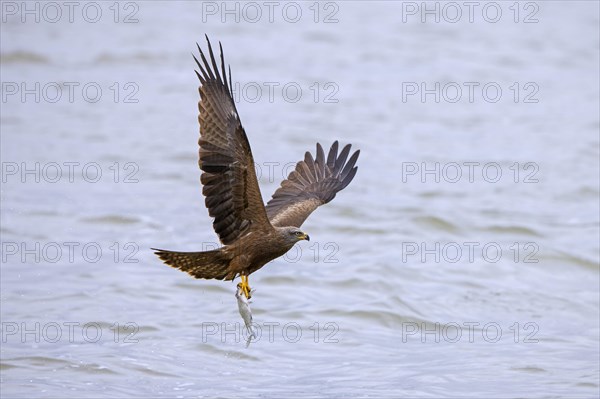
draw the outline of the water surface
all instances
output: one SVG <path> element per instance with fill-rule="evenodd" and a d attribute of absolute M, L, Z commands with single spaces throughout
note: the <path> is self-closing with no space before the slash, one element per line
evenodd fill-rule
<path fill-rule="evenodd" d="M 420 3 L 382 2 L 322 3 L 316 23 L 314 3 L 297 3 L 303 15 L 296 24 L 285 20 L 278 7 L 270 23 L 265 14 L 256 24 L 251 9 L 241 7 L 239 23 L 212 2 L 136 2 L 128 9 L 122 3 L 116 24 L 110 3 L 101 3 L 103 15 L 97 23 L 87 22 L 80 13 L 52 24 L 42 13 L 40 23 L 8 14 L 2 24 L 2 143 L 1 388 L 3 397 L 283 397 L 597 397 L 599 392 L 599 81 L 598 3 L 590 2 L 521 3 L 517 23 L 511 2 L 500 2 L 502 16 L 497 23 L 488 22 L 477 8 L 471 23 L 465 14 L 457 23 L 440 2 L 440 21 L 421 15 Z M 362 149 L 357 177 L 331 204 L 318 210 L 303 226 L 312 238 L 252 276 L 254 318 L 263 335 L 247 349 L 234 295 L 235 283 L 194 280 L 159 263 L 149 247 L 191 251 L 211 248 L 217 241 L 202 200 L 197 163 L 197 83 L 190 54 L 206 34 L 222 43 L 236 83 L 238 109 L 252 145 L 265 201 L 294 162 L 318 141 L 328 146 L 336 139 Z M 8 94 L 7 81 L 34 90 L 34 94 Z M 406 93 L 413 88 L 434 90 L 423 97 Z M 56 86 L 62 88 L 62 97 L 54 103 Z M 493 90 L 499 86 L 503 95 L 495 101 Z M 97 87 L 103 94 L 94 102 Z"/>

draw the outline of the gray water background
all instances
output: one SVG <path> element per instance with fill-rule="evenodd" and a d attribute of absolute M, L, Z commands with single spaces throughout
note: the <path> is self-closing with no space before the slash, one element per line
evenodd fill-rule
<path fill-rule="evenodd" d="M 597 397 L 599 393 L 599 11 L 597 2 L 521 2 L 517 23 L 513 2 L 497 2 L 503 15 L 492 24 L 494 6 L 481 1 L 470 22 L 466 6 L 455 24 L 453 10 L 438 2 L 440 20 L 422 13 L 420 2 L 321 2 L 316 23 L 314 2 L 298 2 L 302 18 L 293 24 L 295 9 L 276 8 L 270 23 L 266 6 L 260 2 L 261 20 L 240 2 L 239 22 L 222 11 L 220 2 L 138 2 L 120 3 L 117 24 L 112 2 L 99 2 L 103 16 L 94 24 L 83 18 L 81 1 L 69 23 L 66 8 L 56 24 L 49 8 L 39 21 L 4 12 L 1 27 L 1 153 L 3 169 L 1 196 L 1 397 L 426 397 Z M 238 108 L 259 166 L 263 196 L 266 201 L 290 166 L 318 141 L 328 146 L 336 139 L 362 149 L 357 177 L 332 203 L 318 210 L 303 226 L 313 239 L 251 276 L 254 318 L 263 335 L 247 349 L 234 295 L 235 283 L 195 280 L 158 262 L 149 247 L 194 251 L 213 246 L 217 240 L 203 204 L 197 165 L 197 84 L 192 57 L 196 41 L 205 48 L 204 34 L 222 43 L 238 89 Z M 434 88 L 436 82 L 447 89 L 436 103 L 434 95 L 402 97 L 413 84 Z M 7 82 L 39 88 L 40 97 L 7 94 Z M 484 96 L 480 89 L 489 82 L 503 90 L 497 103 Z M 62 87 L 63 97 L 54 103 L 53 81 Z M 465 82 L 479 83 L 470 102 Z M 464 89 L 459 101 L 451 102 L 456 84 Z M 72 103 L 68 98 L 68 82 L 77 82 Z M 103 91 L 97 102 L 90 102 L 96 86 Z M 439 163 L 440 173 L 420 174 Z M 470 181 L 467 162 L 478 166 Z M 74 162 L 73 182 L 65 162 Z M 276 86 L 271 100 L 265 82 Z M 463 176 L 453 183 L 457 164 Z M 514 82 L 521 89 L 515 103 Z M 294 86 L 303 90 L 295 102 Z M 80 89 L 90 82 L 87 98 Z M 257 101 L 255 87 L 263 88 Z M 417 175 L 406 173 L 417 165 Z"/>

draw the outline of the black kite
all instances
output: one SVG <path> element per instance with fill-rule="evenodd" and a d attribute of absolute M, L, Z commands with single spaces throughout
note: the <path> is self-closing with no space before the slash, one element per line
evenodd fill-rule
<path fill-rule="evenodd" d="M 348 185 L 356 174 L 359 151 L 354 152 L 348 159 L 351 146 L 347 144 L 338 154 L 338 141 L 334 142 L 326 158 L 321 144 L 316 144 L 316 159 L 307 151 L 303 161 L 298 162 L 295 168 L 281 184 L 265 207 L 260 191 L 249 141 L 240 120 L 232 95 L 231 68 L 227 77 L 221 44 L 220 72 L 207 36 L 210 64 L 198 44 L 202 64 L 193 56 L 200 71 L 195 71 L 200 81 L 199 122 L 200 126 L 199 153 L 199 163 L 206 206 L 210 216 L 214 218 L 213 226 L 223 246 L 216 250 L 201 252 L 177 252 L 155 249 L 158 256 L 168 265 L 186 272 L 196 278 L 230 280 L 240 275 L 242 282 L 238 284 L 248 299 L 251 295 L 247 277 L 270 261 L 283 255 L 299 240 L 309 240 L 309 236 L 298 228 L 317 207 L 331 201 L 337 193 Z"/>

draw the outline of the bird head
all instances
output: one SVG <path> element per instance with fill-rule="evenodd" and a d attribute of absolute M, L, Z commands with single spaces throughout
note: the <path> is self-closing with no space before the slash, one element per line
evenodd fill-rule
<path fill-rule="evenodd" d="M 305 240 L 310 241 L 310 239 L 309 235 L 300 230 L 299 228 L 295 227 L 286 227 L 283 233 L 287 236 L 287 240 L 291 242 L 297 242 L 301 240 Z"/>

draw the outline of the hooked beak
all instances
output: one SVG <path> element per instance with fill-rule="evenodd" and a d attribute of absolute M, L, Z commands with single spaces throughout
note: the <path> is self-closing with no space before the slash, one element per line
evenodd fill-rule
<path fill-rule="evenodd" d="M 307 240 L 305 241 L 310 241 L 310 238 L 308 234 L 304 233 L 302 237 L 302 239 Z"/>

